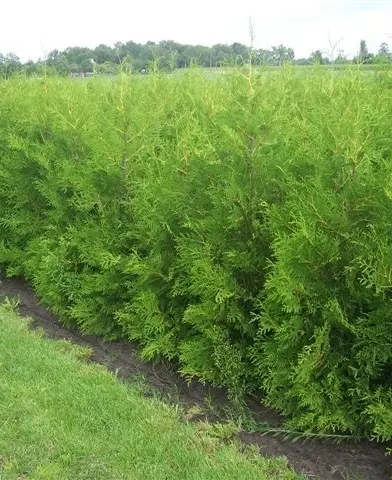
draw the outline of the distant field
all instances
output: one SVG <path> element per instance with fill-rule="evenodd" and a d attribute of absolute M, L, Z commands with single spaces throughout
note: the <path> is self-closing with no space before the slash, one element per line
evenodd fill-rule
<path fill-rule="evenodd" d="M 316 69 L 324 71 L 345 72 L 351 71 L 368 72 L 384 72 L 392 70 L 392 64 L 361 64 L 355 65 L 351 64 L 347 65 L 316 65 L 318 66 L 310 65 L 287 65 L 279 66 L 252 66 L 252 69 L 256 72 L 262 72 L 266 73 L 271 72 L 280 72 L 283 70 L 293 70 L 299 73 L 307 72 L 311 72 Z M 216 67 L 204 68 L 196 67 L 195 69 L 205 72 L 208 75 L 218 75 L 222 74 L 224 75 L 235 72 L 241 71 L 245 72 L 249 70 L 249 66 L 240 67 Z M 184 68 L 178 69 L 168 75 L 181 76 L 193 69 L 191 68 Z"/>

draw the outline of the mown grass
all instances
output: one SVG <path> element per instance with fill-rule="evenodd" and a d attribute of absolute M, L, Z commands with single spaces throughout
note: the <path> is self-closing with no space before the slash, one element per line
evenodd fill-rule
<path fill-rule="evenodd" d="M 85 362 L 86 351 L 67 342 L 44 339 L 39 332 L 29 331 L 27 322 L 23 320 L 9 307 L 2 305 L 0 309 L 0 479 L 54 479 L 58 480 L 97 479 L 242 479 L 295 479 L 299 477 L 285 466 L 285 460 L 263 458 L 255 452 L 243 455 L 232 445 L 225 445 L 213 435 L 192 425 L 180 423 L 176 410 L 155 399 L 145 399 L 137 387 L 123 384 L 101 366 Z"/>

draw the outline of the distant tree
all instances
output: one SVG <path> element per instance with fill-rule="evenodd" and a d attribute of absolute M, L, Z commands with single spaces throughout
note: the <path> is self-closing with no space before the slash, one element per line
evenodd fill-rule
<path fill-rule="evenodd" d="M 271 50 L 263 49 L 258 49 L 253 51 L 253 63 L 256 65 L 268 65 L 273 63 L 273 54 Z"/>
<path fill-rule="evenodd" d="M 72 47 L 68 48 L 63 52 L 65 55 L 69 65 L 78 65 L 78 69 L 81 73 L 83 70 L 83 68 L 87 68 L 87 60 L 91 64 L 91 59 L 94 58 L 94 51 L 86 47 Z M 82 64 L 85 66 L 82 68 Z"/>
<path fill-rule="evenodd" d="M 287 48 L 286 52 L 287 54 L 287 60 L 289 61 L 293 61 L 295 58 L 295 53 L 293 49 L 291 48 Z"/>
<path fill-rule="evenodd" d="M 38 61 L 37 63 L 32 60 L 30 60 L 24 64 L 24 70 L 26 74 L 26 75 L 30 76 L 38 74 L 39 66 Z"/>
<path fill-rule="evenodd" d="M 390 51 L 389 46 L 387 43 L 383 42 L 380 46 L 376 56 L 375 58 L 375 62 L 378 63 L 388 63 L 392 62 L 392 55 Z"/>
<path fill-rule="evenodd" d="M 93 64 L 91 60 L 92 59 L 84 59 L 79 66 L 81 72 L 84 73 L 89 73 L 93 72 Z"/>
<path fill-rule="evenodd" d="M 366 41 L 362 39 L 360 42 L 360 47 L 359 51 L 358 56 L 353 59 L 354 64 L 355 63 L 359 63 L 366 64 L 372 63 L 374 56 L 373 54 L 369 53 L 367 46 Z"/>
<path fill-rule="evenodd" d="M 380 46 L 377 54 L 380 56 L 385 56 L 387 57 L 391 55 L 389 48 L 389 46 L 387 43 L 383 42 Z"/>
<path fill-rule="evenodd" d="M 56 72 L 60 75 L 67 75 L 70 73 L 70 69 L 68 59 L 65 53 L 61 52 L 56 49 L 50 52 L 47 56 L 46 65 L 52 68 Z"/>
<path fill-rule="evenodd" d="M 273 64 L 276 65 L 282 65 L 285 63 L 292 62 L 295 58 L 293 49 L 285 47 L 285 46 L 281 44 L 277 46 L 273 46 L 271 50 L 271 59 Z"/>
<path fill-rule="evenodd" d="M 360 42 L 360 47 L 359 56 L 361 59 L 365 59 L 369 54 L 368 49 L 366 43 L 366 41 L 362 39 Z"/>
<path fill-rule="evenodd" d="M 343 50 L 339 50 L 338 53 L 337 57 L 335 58 L 334 63 L 338 65 L 344 65 L 349 63 L 349 61 Z"/>
<path fill-rule="evenodd" d="M 124 58 L 126 57 L 127 53 L 127 49 L 125 44 L 121 42 L 116 42 L 113 49 L 115 58 L 115 63 L 120 64 L 121 64 Z"/>
<path fill-rule="evenodd" d="M 4 56 L 0 54 L 0 75 L 7 79 L 14 75 L 22 70 L 22 65 L 18 56 L 13 53 L 9 53 Z"/>
<path fill-rule="evenodd" d="M 212 47 L 213 57 L 213 61 L 214 65 L 211 66 L 214 66 L 219 67 L 226 66 L 230 64 L 232 59 L 233 59 L 233 55 L 231 47 L 225 44 L 217 44 Z"/>
<path fill-rule="evenodd" d="M 172 56 L 169 52 L 166 52 L 162 55 L 158 55 L 156 59 L 156 64 L 159 71 L 166 72 L 170 72 L 174 70 L 175 68 L 175 54 L 174 52 Z"/>
<path fill-rule="evenodd" d="M 141 44 L 136 43 L 132 41 L 128 41 L 124 46 L 124 48 L 127 54 L 131 56 L 134 59 L 138 58 L 140 55 L 142 47 L 143 48 Z"/>
<path fill-rule="evenodd" d="M 197 60 L 197 64 L 204 67 L 211 67 L 212 65 L 213 58 L 212 57 L 212 48 L 200 45 L 199 45 L 196 46 Z"/>
<path fill-rule="evenodd" d="M 139 59 L 140 61 L 140 65 L 141 69 L 146 69 L 147 71 L 150 67 L 153 61 L 157 59 L 157 51 L 156 44 L 153 42 L 148 41 L 145 45 L 143 45 L 141 50 Z"/>
<path fill-rule="evenodd" d="M 107 62 L 112 63 L 116 63 L 116 53 L 115 49 L 103 44 L 101 44 L 94 49 L 92 57 L 97 64 L 102 64 Z"/>
<path fill-rule="evenodd" d="M 250 53 L 249 47 L 240 43 L 233 43 L 231 46 L 232 53 L 233 57 L 233 59 L 237 64 L 242 65 L 248 62 Z"/>
<path fill-rule="evenodd" d="M 322 52 L 319 50 L 315 50 L 317 51 L 312 52 L 310 56 L 310 62 L 313 64 L 320 64 L 320 65 L 324 64 L 324 58 Z"/>
<path fill-rule="evenodd" d="M 181 45 L 171 40 L 165 40 L 158 43 L 153 49 L 153 53 L 154 57 L 158 63 L 157 63 L 159 70 L 166 71 L 172 71 L 178 67 L 178 59 Z"/>
<path fill-rule="evenodd" d="M 86 73 L 94 71 L 103 74 L 111 74 L 118 71 L 120 65 L 132 71 L 151 71 L 155 70 L 170 71 L 176 68 L 185 68 L 195 64 L 205 67 L 221 67 L 231 65 L 242 65 L 248 62 L 252 51 L 252 65 L 282 65 L 286 63 L 294 63 L 300 65 L 308 65 L 313 63 L 328 64 L 344 64 L 349 62 L 341 50 L 335 58 L 335 52 L 339 43 L 330 41 L 329 51 L 314 50 L 309 58 L 303 58 L 295 60 L 294 50 L 281 44 L 267 49 L 256 49 L 237 42 L 230 44 L 217 44 L 210 47 L 199 45 L 190 45 L 178 43 L 172 40 L 163 40 L 157 43 L 152 41 L 142 44 L 131 41 L 126 43 L 118 42 L 112 46 L 101 44 L 93 49 L 85 47 L 69 47 L 63 51 L 55 50 L 51 51 L 44 62 L 29 62 L 22 67 L 18 58 L 12 55 L 0 56 L 0 75 L 7 77 L 22 69 L 28 74 L 33 74 L 43 68 L 48 72 L 54 72 L 61 75 L 66 75 L 70 73 Z M 361 40 L 359 52 L 354 61 L 359 63 L 386 62 L 392 61 L 392 57 L 388 46 L 385 42 L 380 47 L 376 57 L 369 52 L 365 40 Z"/>

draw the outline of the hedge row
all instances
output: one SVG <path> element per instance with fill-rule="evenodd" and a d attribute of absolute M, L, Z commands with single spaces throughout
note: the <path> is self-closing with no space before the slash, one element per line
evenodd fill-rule
<path fill-rule="evenodd" d="M 27 277 L 41 297 L 67 324 L 111 338 L 124 337 L 138 341 L 146 358 L 162 357 L 178 360 L 182 374 L 228 388 L 234 399 L 246 392 L 260 392 L 263 400 L 288 416 L 290 426 L 324 432 L 346 432 L 391 440 L 392 434 L 392 73 L 367 74 L 354 69 L 342 72 L 316 70 L 300 74 L 293 68 L 274 72 L 235 72 L 211 79 L 196 71 L 179 78 L 167 76 L 131 77 L 120 75 L 116 80 L 16 79 L 0 83 L 0 262 L 9 274 Z"/>

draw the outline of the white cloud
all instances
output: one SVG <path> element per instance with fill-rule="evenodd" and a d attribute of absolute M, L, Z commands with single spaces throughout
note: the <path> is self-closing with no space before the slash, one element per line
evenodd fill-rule
<path fill-rule="evenodd" d="M 392 35 L 392 1 L 318 0 L 276 0 L 272 1 L 244 0 L 235 3 L 222 0 L 201 0 L 194 2 L 175 0 L 135 2 L 128 0 L 113 0 L 109 2 L 85 0 L 12 0 L 1 6 L 0 53 L 15 52 L 24 60 L 45 55 L 54 48 L 62 49 L 76 45 L 93 47 L 101 43 L 113 45 L 116 41 L 132 40 L 143 43 L 149 40 L 156 41 L 170 39 L 185 43 L 197 43 L 209 45 L 216 43 L 231 43 L 237 41 L 249 44 L 248 20 L 252 17 L 256 32 L 255 47 L 266 48 L 281 43 L 294 48 L 297 57 L 308 56 L 315 48 L 328 49 L 328 34 L 335 41 L 343 37 L 340 45 L 349 55 L 356 54 L 361 37 L 367 40 L 370 50 L 375 51 L 382 41 L 388 41 L 388 34 Z"/>

